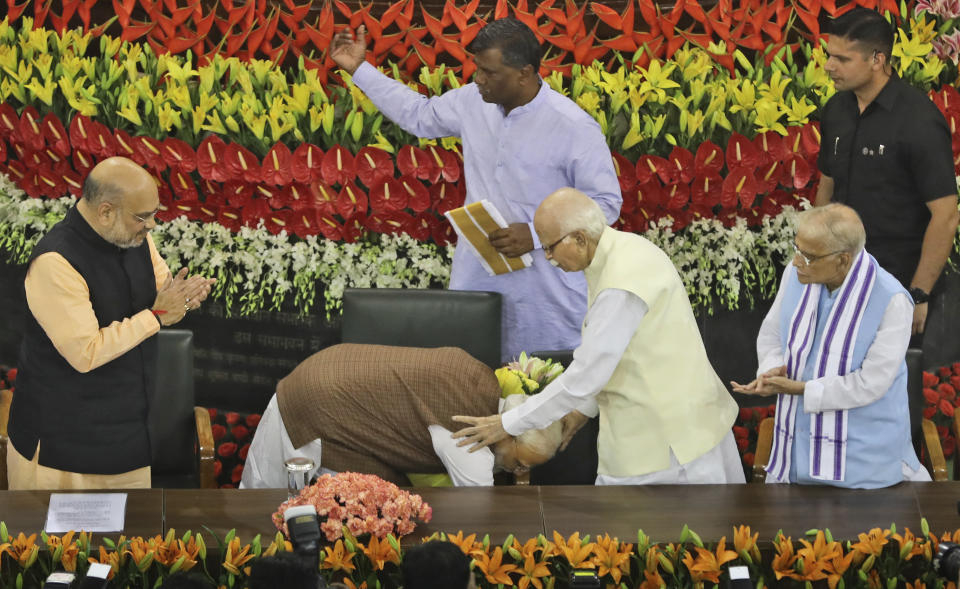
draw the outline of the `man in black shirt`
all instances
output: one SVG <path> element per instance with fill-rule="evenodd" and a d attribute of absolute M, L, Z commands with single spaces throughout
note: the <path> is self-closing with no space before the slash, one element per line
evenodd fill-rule
<path fill-rule="evenodd" d="M 926 320 L 929 296 L 950 253 L 960 219 L 950 133 L 943 116 L 927 96 L 899 79 L 889 65 L 894 36 L 891 26 L 878 12 L 858 7 L 832 21 L 825 69 L 835 83 L 837 94 L 830 99 L 821 112 L 821 144 L 818 166 L 822 174 L 816 197 L 817 207 L 833 201 L 845 203 L 858 211 L 866 229 L 868 248 L 883 268 L 890 272 L 909 290 L 915 301 L 913 333 L 922 334 Z"/>

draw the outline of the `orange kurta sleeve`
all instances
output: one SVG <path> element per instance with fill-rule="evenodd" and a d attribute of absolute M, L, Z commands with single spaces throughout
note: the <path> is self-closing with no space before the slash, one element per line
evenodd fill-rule
<path fill-rule="evenodd" d="M 149 309 L 145 309 L 128 318 L 100 328 L 91 303 L 88 286 L 80 274 L 59 253 L 52 252 L 39 255 L 30 265 L 25 280 L 26 299 L 29 309 L 57 350 L 73 368 L 82 373 L 88 372 L 121 356 L 160 330 L 159 322 Z M 148 236 L 158 288 L 165 282 L 170 272 Z"/>

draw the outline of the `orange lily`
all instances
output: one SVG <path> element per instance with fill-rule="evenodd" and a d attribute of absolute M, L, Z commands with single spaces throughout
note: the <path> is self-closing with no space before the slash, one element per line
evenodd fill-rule
<path fill-rule="evenodd" d="M 354 584 L 350 578 L 344 578 L 342 582 L 350 589 L 367 589 L 367 585 L 365 581 L 360 584 L 359 586 Z"/>
<path fill-rule="evenodd" d="M 903 535 L 897 534 L 893 534 L 891 537 L 898 541 L 902 553 L 909 544 L 910 547 L 907 553 L 903 556 L 903 560 L 909 560 L 914 556 L 924 554 L 924 543 L 919 541 L 910 530 L 906 528 Z"/>
<path fill-rule="evenodd" d="M 638 589 L 659 589 L 666 586 L 666 583 L 657 571 L 644 570 L 645 579 Z"/>
<path fill-rule="evenodd" d="M 587 560 L 593 551 L 593 545 L 589 543 L 583 545 L 578 532 L 574 534 L 566 541 L 558 532 L 554 531 L 554 540 L 557 550 L 557 554 L 566 558 L 572 568 L 594 568 L 593 563 Z"/>
<path fill-rule="evenodd" d="M 240 575 L 240 568 L 255 556 L 249 553 L 252 545 L 248 544 L 241 549 L 239 539 L 234 537 L 227 546 L 224 557 L 223 566 L 227 571 L 234 575 Z"/>
<path fill-rule="evenodd" d="M 531 584 L 538 589 L 543 589 L 540 578 L 549 576 L 551 574 L 546 561 L 537 561 L 533 555 L 530 554 L 525 557 L 523 566 L 520 570 L 523 576 L 519 580 L 517 584 L 519 589 L 525 589 Z"/>
<path fill-rule="evenodd" d="M 18 561 L 22 568 L 28 568 L 28 563 L 32 564 L 36 559 L 39 549 L 35 542 L 38 535 L 35 533 L 27 537 L 20 531 L 18 537 L 14 538 L 7 551 L 9 555 Z"/>
<path fill-rule="evenodd" d="M 475 559 L 477 568 L 484 574 L 489 583 L 511 585 L 514 584 L 508 574 L 518 571 L 518 566 L 511 564 L 503 564 L 503 551 L 499 545 L 494 550 L 492 557 L 487 552 Z"/>
<path fill-rule="evenodd" d="M 799 576 L 793 567 L 797 560 L 797 556 L 794 551 L 791 537 L 785 537 L 780 534 L 774 542 L 774 546 L 777 553 L 772 560 L 771 565 L 777 579 L 780 580 L 785 577 L 799 580 Z"/>
<path fill-rule="evenodd" d="M 759 532 L 755 533 L 751 536 L 751 527 L 742 525 L 734 528 L 734 550 L 742 556 L 749 555 L 755 564 L 761 562 L 761 554 L 757 545 L 757 541 L 759 536 Z"/>
<path fill-rule="evenodd" d="M 708 580 L 715 584 L 719 584 L 719 576 L 722 571 L 721 567 L 726 563 L 734 560 L 738 557 L 737 553 L 731 550 L 727 550 L 725 544 L 726 538 L 722 537 L 717 546 L 716 553 L 695 546 L 697 556 L 695 561 L 691 552 L 686 552 L 682 560 L 690 572 L 692 578 L 696 583 Z"/>
<path fill-rule="evenodd" d="M 879 557 L 884 547 L 888 542 L 887 537 L 891 534 L 890 530 L 880 530 L 880 528 L 872 528 L 868 534 L 858 534 L 859 541 L 851 546 L 852 549 L 864 555 L 872 555 Z"/>
<path fill-rule="evenodd" d="M 345 546 L 342 540 L 338 539 L 336 543 L 331 549 L 327 550 L 325 559 L 320 565 L 322 569 L 328 569 L 336 571 L 341 570 L 347 572 L 355 571 L 355 565 L 351 562 L 356 553 L 346 551 Z"/>
<path fill-rule="evenodd" d="M 391 562 L 398 565 L 400 561 L 399 555 L 386 540 L 381 541 L 375 536 L 373 536 L 367 546 L 360 545 L 364 553 L 374 566 L 374 570 L 383 570 L 386 563 Z"/>
<path fill-rule="evenodd" d="M 825 563 L 825 570 L 827 574 L 827 580 L 830 589 L 835 589 L 843 576 L 849 568 L 856 553 L 852 550 L 844 556 L 841 551 Z"/>
<path fill-rule="evenodd" d="M 99 558 L 89 557 L 88 562 L 93 563 L 107 564 L 112 568 L 107 579 L 112 579 L 114 575 L 118 572 L 121 565 L 121 559 L 122 553 L 119 551 L 108 552 L 102 544 L 99 548 Z"/>
<path fill-rule="evenodd" d="M 447 541 L 451 542 L 457 545 L 466 555 L 475 557 L 485 552 L 485 551 L 481 543 L 476 542 L 476 534 L 471 534 L 465 537 L 463 535 L 463 531 L 461 530 L 455 535 L 447 535 Z"/>
<path fill-rule="evenodd" d="M 598 538 L 594 545 L 594 556 L 592 561 L 598 570 L 597 574 L 600 578 L 610 573 L 615 584 L 619 584 L 622 575 L 629 572 L 630 560 L 633 550 L 633 544 L 620 544 L 616 538 L 610 538 L 608 534 Z"/>

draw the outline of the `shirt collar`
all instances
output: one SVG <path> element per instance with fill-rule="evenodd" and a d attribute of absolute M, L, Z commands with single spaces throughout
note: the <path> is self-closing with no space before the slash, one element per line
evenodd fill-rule
<path fill-rule="evenodd" d="M 902 90 L 903 83 L 896 72 L 892 72 L 891 77 L 871 103 L 866 108 L 870 109 L 876 104 L 887 111 L 893 111 L 897 100 Z M 854 91 L 844 91 L 843 95 L 850 108 L 857 108 L 857 99 Z"/>
<path fill-rule="evenodd" d="M 537 108 L 547 100 L 547 94 L 549 91 L 548 85 L 542 78 L 538 76 L 538 80 L 540 81 L 540 87 L 537 93 L 531 101 L 521 106 L 514 108 L 507 116 L 515 115 L 515 113 L 519 115 Z M 501 114 L 504 107 L 500 106 Z"/>

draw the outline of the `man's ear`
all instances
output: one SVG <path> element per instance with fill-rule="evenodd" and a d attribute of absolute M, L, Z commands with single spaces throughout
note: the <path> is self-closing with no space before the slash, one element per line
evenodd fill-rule
<path fill-rule="evenodd" d="M 104 223 L 109 223 L 113 216 L 113 215 L 117 214 L 117 205 L 111 203 L 107 201 L 103 201 L 96 206 L 97 219 Z"/>

